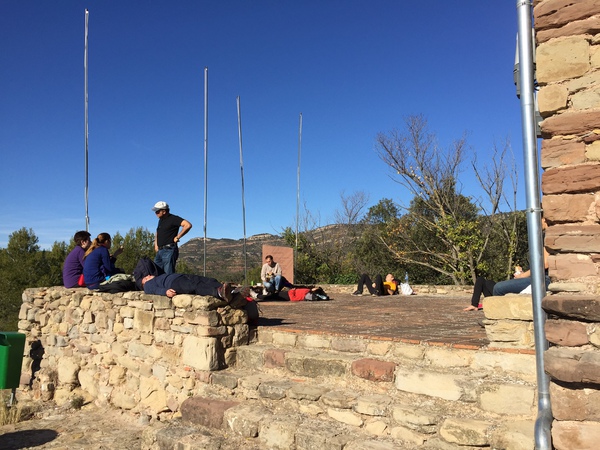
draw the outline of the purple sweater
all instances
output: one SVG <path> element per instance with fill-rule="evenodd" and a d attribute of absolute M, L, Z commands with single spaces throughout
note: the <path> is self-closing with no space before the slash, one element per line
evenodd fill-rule
<path fill-rule="evenodd" d="M 83 259 L 85 251 L 81 246 L 77 245 L 73 249 L 68 255 L 65 260 L 63 268 L 63 281 L 64 287 L 69 288 L 78 287 L 78 281 L 80 276 L 83 272 Z"/>

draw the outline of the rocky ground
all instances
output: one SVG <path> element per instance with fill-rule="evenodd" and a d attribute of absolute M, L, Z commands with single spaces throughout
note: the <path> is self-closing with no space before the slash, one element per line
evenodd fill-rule
<path fill-rule="evenodd" d="M 147 419 L 114 409 L 102 409 L 89 405 L 79 409 L 55 408 L 50 403 L 36 406 L 40 411 L 31 418 L 18 423 L 0 426 L 0 448 L 6 450 L 29 449 L 67 449 L 71 450 L 88 449 L 116 450 L 121 449 L 133 450 L 141 448 L 142 434 L 147 427 L 152 425 Z"/>

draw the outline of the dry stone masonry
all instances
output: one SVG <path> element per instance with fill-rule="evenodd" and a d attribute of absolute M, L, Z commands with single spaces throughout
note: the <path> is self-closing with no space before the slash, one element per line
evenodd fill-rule
<path fill-rule="evenodd" d="M 551 347 L 545 353 L 545 368 L 551 379 L 551 398 L 553 418 L 552 435 L 553 446 L 558 449 L 596 449 L 600 440 L 600 416 L 598 406 L 600 379 L 600 306 L 600 279 L 598 275 L 600 255 L 600 2 L 596 0 L 541 0 L 534 3 L 534 20 L 536 35 L 536 77 L 539 84 L 538 104 L 543 120 L 541 127 L 543 138 L 541 151 L 543 207 L 549 225 L 544 242 L 550 254 L 550 274 L 554 281 L 550 289 L 558 294 L 545 297 L 542 305 L 548 315 L 545 332 Z"/>

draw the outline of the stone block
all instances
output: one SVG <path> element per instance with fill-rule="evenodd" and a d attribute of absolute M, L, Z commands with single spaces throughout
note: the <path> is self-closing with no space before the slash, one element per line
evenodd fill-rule
<path fill-rule="evenodd" d="M 442 424 L 440 428 L 440 436 L 448 442 L 457 444 L 463 446 L 489 446 L 489 439 L 488 435 L 493 424 L 485 421 L 462 418 L 447 418 Z"/>
<path fill-rule="evenodd" d="M 272 415 L 270 413 L 266 408 L 258 405 L 236 405 L 225 410 L 223 416 L 228 428 L 237 435 L 246 438 L 253 438 L 258 436 L 261 421 L 266 421 L 270 420 Z"/>
<path fill-rule="evenodd" d="M 468 350 L 452 349 L 437 347 L 430 347 L 425 349 L 425 359 L 427 363 L 434 367 L 448 368 L 451 367 L 467 367 L 472 363 L 473 352 Z"/>
<path fill-rule="evenodd" d="M 531 295 L 517 295 L 509 294 L 509 295 L 494 297 L 489 297 L 485 298 L 485 304 L 484 313 L 486 318 L 495 320 L 502 319 L 506 319 L 524 321 L 533 321 L 533 314 L 532 299 Z"/>
<path fill-rule="evenodd" d="M 250 369 L 257 369 L 261 368 L 264 364 L 264 349 L 251 346 L 246 347 L 242 347 L 238 348 L 236 358 L 236 367 Z"/>
<path fill-rule="evenodd" d="M 402 391 L 431 396 L 453 401 L 460 400 L 465 394 L 464 386 L 468 384 L 466 378 L 459 375 L 420 371 L 416 370 L 410 371 L 403 369 L 397 369 L 395 386 Z"/>
<path fill-rule="evenodd" d="M 343 359 L 334 359 L 315 357 L 311 357 L 306 354 L 299 354 L 293 353 L 286 356 L 286 368 L 291 372 L 299 375 L 313 378 L 323 376 L 342 376 L 349 372 L 350 361 Z"/>
<path fill-rule="evenodd" d="M 349 410 L 342 410 L 331 408 L 327 408 L 327 415 L 333 419 L 337 421 L 345 424 L 354 426 L 358 427 L 362 426 L 364 422 L 361 416 Z"/>
<path fill-rule="evenodd" d="M 491 347 L 508 348 L 534 348 L 533 321 L 529 322 L 516 320 L 489 320 L 485 325 L 486 333 Z"/>
<path fill-rule="evenodd" d="M 555 254 L 548 257 L 548 262 L 551 275 L 559 280 L 567 280 L 575 278 L 594 277 L 598 275 L 598 270 L 593 260 L 590 256 L 583 254 Z"/>
<path fill-rule="evenodd" d="M 550 392 L 553 416 L 556 420 L 567 421 L 583 421 L 587 420 L 600 422 L 600 391 L 592 388 L 574 387 L 573 388 L 567 387 L 551 382 L 550 385 Z"/>
<path fill-rule="evenodd" d="M 587 421 L 583 422 L 565 421 L 557 421 L 555 420 L 552 425 L 552 444 L 556 450 L 570 450 L 581 449 L 592 450 L 597 449 L 600 441 L 600 422 Z"/>
<path fill-rule="evenodd" d="M 152 333 L 153 331 L 154 311 L 144 311 L 136 309 L 134 314 L 133 323 L 133 329 L 140 332 L 145 333 Z"/>
<path fill-rule="evenodd" d="M 600 297 L 593 295 L 579 295 L 559 294 L 545 297 L 542 301 L 542 307 L 546 312 L 573 319 L 583 319 L 587 321 L 600 321 Z"/>
<path fill-rule="evenodd" d="M 417 429 L 423 432 L 432 433 L 436 432 L 437 425 L 439 421 L 439 413 L 421 407 L 417 407 L 405 405 L 394 405 L 391 407 L 393 419 L 400 424 L 405 425 L 412 429 Z"/>
<path fill-rule="evenodd" d="M 322 395 L 321 400 L 324 405 L 332 407 L 338 409 L 351 409 L 356 403 L 356 395 L 351 393 L 344 392 L 338 391 L 330 391 Z"/>
<path fill-rule="evenodd" d="M 553 84 L 541 87 L 537 95 L 538 105 L 539 111 L 543 118 L 562 110 L 566 109 L 569 91 L 565 85 Z"/>
<path fill-rule="evenodd" d="M 542 207 L 544 211 L 544 216 L 553 222 L 567 222 L 584 221 L 587 217 L 591 209 L 595 203 L 595 194 L 560 194 L 558 195 L 545 195 L 542 200 Z"/>
<path fill-rule="evenodd" d="M 386 416 L 388 411 L 388 407 L 391 402 L 389 395 L 371 394 L 358 397 L 354 406 L 354 411 L 361 414 L 372 416 Z"/>
<path fill-rule="evenodd" d="M 296 345 L 297 337 L 296 333 L 273 332 L 272 336 L 272 340 L 273 344 L 277 345 L 281 345 L 288 346 L 292 347 Z"/>
<path fill-rule="evenodd" d="M 296 383 L 289 390 L 287 394 L 289 398 L 300 400 L 306 400 L 314 402 L 319 400 L 324 394 L 328 392 L 328 389 L 318 386 L 313 386 L 309 384 L 300 383 Z"/>
<path fill-rule="evenodd" d="M 331 349 L 337 351 L 358 353 L 362 353 L 366 351 L 367 347 L 367 343 L 364 339 L 352 338 L 344 338 L 333 336 L 331 338 Z"/>
<path fill-rule="evenodd" d="M 220 318 L 216 311 L 192 311 L 183 313 L 183 318 L 190 324 L 197 325 L 214 327 L 218 326 Z"/>
<path fill-rule="evenodd" d="M 545 139 L 560 136 L 573 136 L 581 138 L 586 135 L 592 130 L 600 128 L 600 111 L 587 111 L 566 112 L 562 114 L 552 116 L 542 121 L 541 126 L 542 134 Z M 543 185 L 542 187 L 545 193 L 547 192 Z M 573 170 L 577 167 L 576 165 Z"/>
<path fill-rule="evenodd" d="M 428 436 L 408 428 L 402 426 L 398 426 L 391 429 L 390 434 L 394 439 L 400 440 L 411 444 L 416 446 L 419 448 L 424 445 L 427 440 Z"/>
<path fill-rule="evenodd" d="M 308 349 L 312 348 L 321 349 L 326 349 L 330 348 L 330 338 L 326 335 L 319 335 L 310 334 L 306 335 L 299 336 L 298 341 L 298 345 Z"/>
<path fill-rule="evenodd" d="M 183 340 L 182 363 L 200 370 L 218 370 L 220 367 L 217 341 L 215 338 L 188 336 Z"/>
<path fill-rule="evenodd" d="M 258 390 L 261 397 L 273 400 L 280 400 L 286 397 L 288 391 L 290 390 L 294 383 L 290 381 L 286 380 L 278 380 L 276 381 L 265 381 L 259 385 Z"/>
<path fill-rule="evenodd" d="M 151 377 L 141 376 L 139 388 L 140 396 L 140 403 L 153 413 L 157 414 L 168 410 L 166 393 L 163 384 L 158 379 Z"/>
<path fill-rule="evenodd" d="M 592 351 L 562 347 L 552 347 L 544 352 L 544 357 L 545 369 L 552 379 L 573 383 L 591 383 L 600 384 L 600 351 L 596 350 Z"/>
<path fill-rule="evenodd" d="M 558 40 L 554 40 L 539 44 L 536 50 L 536 70 L 537 80 L 540 84 L 544 84 L 578 77 L 584 75 L 590 68 L 589 56 L 590 50 L 590 46 L 587 40 L 582 36 L 574 36 Z"/>
<path fill-rule="evenodd" d="M 320 424 L 306 423 L 297 429 L 295 438 L 296 450 L 341 450 L 346 448 L 346 444 L 350 441 L 351 437 L 337 427 L 332 427 L 325 424 Z"/>
<path fill-rule="evenodd" d="M 269 421 L 262 421 L 259 431 L 259 437 L 265 444 L 265 448 L 276 450 L 288 450 L 294 447 L 296 429 L 297 430 L 300 426 L 300 419 L 288 414 L 285 421 L 276 419 Z"/>
<path fill-rule="evenodd" d="M 551 343 L 563 346 L 580 346 L 588 343 L 588 339 L 587 328 L 585 324 L 580 322 L 566 320 L 552 319 L 548 319 L 545 323 L 545 331 L 546 339 Z"/>
<path fill-rule="evenodd" d="M 491 447 L 497 449 L 526 450 L 534 450 L 535 446 L 534 437 L 534 421 L 512 420 L 503 423 L 492 432 L 491 441 Z"/>
<path fill-rule="evenodd" d="M 535 2 L 534 12 L 535 24 L 536 30 L 557 29 L 575 22 L 577 22 L 600 13 L 600 5 L 596 2 L 579 2 L 571 0 L 553 0 L 547 1 Z M 576 34 L 584 34 L 582 33 L 573 33 Z"/>
<path fill-rule="evenodd" d="M 513 384 L 505 384 L 485 383 L 477 388 L 480 407 L 485 411 L 506 415 L 523 415 L 527 416 L 532 415 L 533 411 L 535 395 L 535 388 L 532 386 L 528 386 Z"/>
<path fill-rule="evenodd" d="M 74 358 L 66 357 L 62 357 L 57 367 L 58 380 L 60 384 L 74 385 L 79 383 L 78 380 L 78 375 L 80 368 L 79 364 Z"/>
<path fill-rule="evenodd" d="M 352 374 L 370 381 L 383 382 L 392 382 L 394 379 L 394 372 L 396 367 L 395 363 L 367 358 L 363 358 L 352 362 L 351 366 Z"/>
<path fill-rule="evenodd" d="M 545 246 L 550 250 L 556 250 L 565 253 L 581 253 L 600 252 L 600 225 L 557 225 L 549 227 L 545 236 Z"/>
<path fill-rule="evenodd" d="M 269 349 L 265 350 L 264 355 L 264 365 L 266 368 L 270 368 L 285 367 L 285 359 L 286 351 L 282 349 L 278 349 L 274 348 L 275 349 Z"/>
<path fill-rule="evenodd" d="M 229 409 L 239 405 L 240 402 L 219 400 L 215 399 L 199 397 L 190 397 L 181 404 L 181 416 L 184 421 L 198 425 L 219 429 L 223 428 L 224 422 L 224 413 Z"/>

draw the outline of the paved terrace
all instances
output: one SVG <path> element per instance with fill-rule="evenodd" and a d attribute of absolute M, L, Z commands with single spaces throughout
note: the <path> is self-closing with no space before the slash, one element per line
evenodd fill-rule
<path fill-rule="evenodd" d="M 412 343 L 425 343 L 450 346 L 460 348 L 480 348 L 489 344 L 485 330 L 479 323 L 484 318 L 483 311 L 474 311 L 464 312 L 463 308 L 469 305 L 470 297 L 467 293 L 460 295 L 420 294 L 409 296 L 355 297 L 348 294 L 327 292 L 333 298 L 329 301 L 305 301 L 297 302 L 266 300 L 259 302 L 261 315 L 258 326 L 267 326 L 286 331 L 360 336 L 374 339 L 391 340 Z"/>

